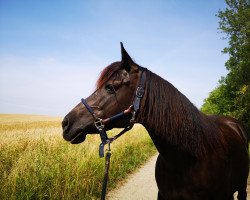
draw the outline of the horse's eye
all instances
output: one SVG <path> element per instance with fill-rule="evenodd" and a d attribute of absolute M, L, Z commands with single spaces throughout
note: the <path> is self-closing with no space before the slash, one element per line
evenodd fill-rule
<path fill-rule="evenodd" d="M 111 94 L 115 93 L 115 89 L 113 85 L 109 84 L 105 86 L 105 90 L 110 94 Z"/>

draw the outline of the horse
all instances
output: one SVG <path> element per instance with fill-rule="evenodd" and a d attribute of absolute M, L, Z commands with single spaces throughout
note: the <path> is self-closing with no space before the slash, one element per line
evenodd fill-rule
<path fill-rule="evenodd" d="M 216 115 L 207 115 L 201 112 L 179 91 L 170 83 L 154 73 L 134 62 L 121 43 L 121 61 L 115 62 L 104 68 L 99 77 L 96 84 L 96 90 L 86 99 L 84 104 L 81 102 L 66 115 L 62 122 L 63 134 L 63 138 L 73 144 L 77 144 L 83 142 L 88 134 L 93 134 L 97 133 L 100 126 L 95 125 L 95 118 L 93 118 L 93 113 L 101 123 L 103 119 L 117 114 L 131 106 L 131 102 L 135 101 L 140 80 L 143 73 L 145 77 L 143 88 L 143 95 L 140 100 L 138 108 L 126 115 L 123 115 L 110 123 L 105 124 L 105 130 L 109 130 L 115 128 L 123 128 L 129 126 L 132 115 L 135 122 L 144 126 L 147 130 L 159 154 L 156 162 L 155 173 L 156 182 L 158 187 L 158 200 L 227 200 L 234 199 L 234 193 L 238 191 L 238 200 L 246 200 L 247 196 L 246 188 L 249 169 L 248 140 L 241 124 L 235 118 Z"/>

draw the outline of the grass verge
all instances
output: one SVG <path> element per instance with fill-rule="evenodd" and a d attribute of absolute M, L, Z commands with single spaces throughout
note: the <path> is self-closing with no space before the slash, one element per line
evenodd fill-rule
<path fill-rule="evenodd" d="M 9 115 L 7 120 L 2 114 L 0 120 L 0 199 L 83 199 L 98 199 L 100 195 L 104 166 L 104 159 L 98 158 L 98 148 L 100 140 L 98 135 L 92 136 L 88 136 L 84 143 L 77 145 L 73 145 L 64 141 L 61 134 L 60 120 L 45 117 L 41 120 L 32 117 L 28 120 L 19 120 L 26 116 L 22 116 L 16 120 Z M 154 146 L 145 129 L 141 125 L 134 128 L 116 141 L 112 146 L 112 154 L 110 170 L 110 178 L 108 188 L 114 188 L 118 182 L 124 179 L 131 172 L 144 163 L 150 157 L 156 153 Z M 115 134 L 117 130 L 109 131 L 110 135 Z"/>

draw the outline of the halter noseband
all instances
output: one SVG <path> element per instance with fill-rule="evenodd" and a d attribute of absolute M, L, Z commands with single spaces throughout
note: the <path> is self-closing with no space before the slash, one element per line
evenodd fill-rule
<path fill-rule="evenodd" d="M 144 94 L 145 89 L 144 89 L 146 78 L 146 74 L 145 70 L 142 70 L 139 83 L 136 90 L 134 99 L 132 105 L 129 106 L 129 108 L 115 115 L 105 119 L 102 119 L 96 116 L 96 115 L 91 107 L 83 97 L 81 101 L 86 108 L 87 109 L 94 119 L 94 124 L 98 131 L 100 135 L 101 141 L 102 141 L 99 147 L 99 155 L 100 157 L 104 157 L 104 147 L 107 143 L 109 146 L 109 150 L 110 148 L 110 144 L 119 137 L 126 132 L 132 128 L 135 122 L 135 116 L 140 107 L 140 103 L 142 98 Z M 120 119 L 131 114 L 130 123 L 130 125 L 124 128 L 120 133 L 115 136 L 111 138 L 108 137 L 105 128 L 105 126 L 115 120 Z"/>

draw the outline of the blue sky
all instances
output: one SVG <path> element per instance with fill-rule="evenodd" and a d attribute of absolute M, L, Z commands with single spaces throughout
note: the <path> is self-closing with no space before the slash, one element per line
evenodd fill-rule
<path fill-rule="evenodd" d="M 220 39 L 224 36 L 218 32 L 218 19 L 215 14 L 226 6 L 223 0 L 211 0 L 207 1 L 191 0 L 120 0 L 95 0 L 91 1 L 73 0 L 21 0 L 0 0 L 0 113 L 15 113 L 40 114 L 62 116 L 66 114 L 79 102 L 81 97 L 85 97 L 92 93 L 97 78 L 101 70 L 109 64 L 120 59 L 120 49 L 119 42 L 122 41 L 132 58 L 139 64 L 158 74 L 173 84 L 193 102 L 199 108 L 210 91 L 215 88 L 220 77 L 226 75 L 227 71 L 224 66 L 227 56 L 222 54 L 221 50 L 227 46 L 227 41 Z"/>

